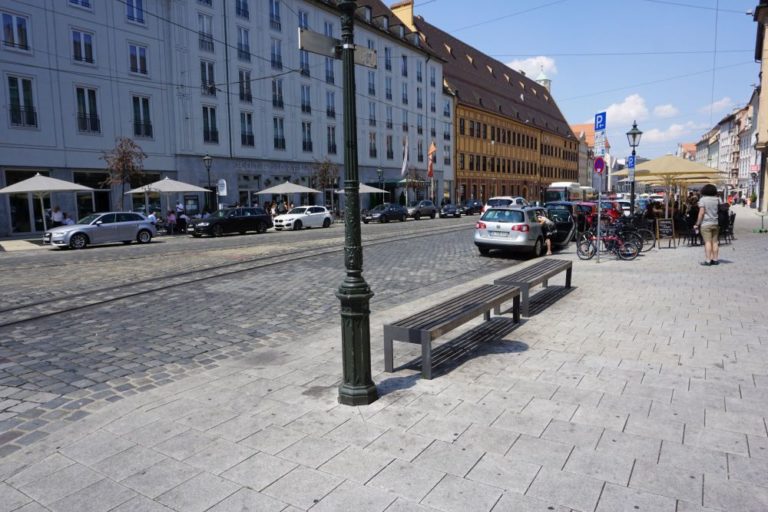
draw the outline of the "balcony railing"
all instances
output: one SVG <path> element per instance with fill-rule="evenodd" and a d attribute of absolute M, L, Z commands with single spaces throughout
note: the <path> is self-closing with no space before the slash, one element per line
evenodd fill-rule
<path fill-rule="evenodd" d="M 327 84 L 334 84 L 335 82 L 335 77 L 333 72 L 332 71 L 330 72 L 326 71 L 325 79 Z"/>
<path fill-rule="evenodd" d="M 151 123 L 134 122 L 134 135 L 137 137 L 144 137 L 151 138 L 153 135 L 153 128 Z"/>
<path fill-rule="evenodd" d="M 306 152 L 311 152 L 313 149 L 313 145 L 312 141 L 308 141 L 304 140 L 306 141 L 302 141 L 302 150 Z"/>
<path fill-rule="evenodd" d="M 249 10 L 247 6 L 248 5 L 238 4 L 240 3 L 236 4 L 236 15 L 243 18 L 248 19 L 249 17 Z"/>
<path fill-rule="evenodd" d="M 336 113 L 334 108 L 328 108 L 326 111 L 327 117 L 330 118 L 334 118 L 336 117 Z"/>
<path fill-rule="evenodd" d="M 251 103 L 253 98 L 252 97 L 252 93 L 250 92 L 240 92 L 240 97 L 239 95 L 240 101 Z"/>
<path fill-rule="evenodd" d="M 214 82 L 202 82 L 201 85 L 201 92 L 203 95 L 210 96 L 216 96 L 216 92 L 217 90 Z"/>
<path fill-rule="evenodd" d="M 446 141 L 450 141 L 451 139 L 451 137 L 450 132 L 444 132 L 443 137 L 444 140 Z"/>
<path fill-rule="evenodd" d="M 214 48 L 213 35 L 204 33 L 199 33 L 199 48 L 201 51 L 214 52 Z"/>
<path fill-rule="evenodd" d="M 280 31 L 281 31 L 281 24 L 280 17 L 278 16 L 271 15 L 270 18 L 270 27 L 275 30 Z"/>
<path fill-rule="evenodd" d="M 389 89 L 385 91 L 385 98 L 388 100 L 392 100 L 392 91 Z"/>
<path fill-rule="evenodd" d="M 239 47 L 238 50 L 238 58 L 241 60 L 250 62 L 251 58 L 251 54 L 249 48 L 247 47 Z"/>
<path fill-rule="evenodd" d="M 278 56 L 272 56 L 271 61 L 271 65 L 272 69 L 278 70 L 282 70 L 283 67 L 282 58 Z"/>
<path fill-rule="evenodd" d="M 218 130 L 212 129 L 208 129 L 210 130 L 204 130 L 204 142 L 211 143 L 218 143 L 219 141 L 219 137 Z"/>
<path fill-rule="evenodd" d="M 335 144 L 329 144 L 328 147 L 328 153 L 331 154 L 336 154 L 337 152 L 337 145 Z"/>
<path fill-rule="evenodd" d="M 255 134 L 246 132 L 247 133 L 241 133 L 241 144 L 244 146 L 254 146 L 255 144 L 255 140 L 254 135 Z"/>
<path fill-rule="evenodd" d="M 273 97 L 272 103 L 274 108 L 280 108 L 280 109 L 284 108 L 284 102 L 282 97 L 277 98 Z"/>
<path fill-rule="evenodd" d="M 302 113 L 312 114 L 311 113 L 312 109 L 310 104 L 302 103 L 301 108 Z"/>
<path fill-rule="evenodd" d="M 389 129 L 393 129 L 393 122 L 391 120 L 387 120 L 389 121 L 386 121 L 386 128 Z"/>
<path fill-rule="evenodd" d="M 403 96 L 402 99 L 402 104 L 407 105 L 408 103 L 408 98 L 407 96 Z"/>
<path fill-rule="evenodd" d="M 12 126 L 31 127 L 37 127 L 37 114 L 35 108 L 27 108 L 13 107 L 10 108 L 10 117 Z"/>
<path fill-rule="evenodd" d="M 376 126 L 376 119 L 374 118 L 369 118 L 369 126 L 374 127 Z"/>
<path fill-rule="evenodd" d="M 369 148 L 369 157 L 372 158 L 376 158 L 377 156 L 377 149 L 375 148 Z"/>
<path fill-rule="evenodd" d="M 286 147 L 286 142 L 284 137 L 275 137 L 274 140 L 274 148 L 277 149 L 283 149 L 283 151 Z"/>
<path fill-rule="evenodd" d="M 376 92 L 375 87 L 376 86 L 370 85 L 368 87 L 368 94 L 372 96 L 375 96 Z"/>
<path fill-rule="evenodd" d="M 393 150 L 387 150 L 386 154 L 386 158 L 390 160 L 391 160 L 394 158 L 394 154 Z"/>
<path fill-rule="evenodd" d="M 100 121 L 98 115 L 78 114 L 78 127 L 79 131 L 83 132 L 87 132 L 96 133 L 100 132 Z"/>

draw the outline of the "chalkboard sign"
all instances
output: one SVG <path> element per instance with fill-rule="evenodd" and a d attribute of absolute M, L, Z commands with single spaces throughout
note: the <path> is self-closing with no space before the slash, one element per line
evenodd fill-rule
<path fill-rule="evenodd" d="M 673 219 L 667 218 L 656 219 L 656 236 L 660 249 L 661 247 L 661 241 L 667 238 L 668 242 L 667 247 L 676 247 L 675 239 L 674 224 Z"/>

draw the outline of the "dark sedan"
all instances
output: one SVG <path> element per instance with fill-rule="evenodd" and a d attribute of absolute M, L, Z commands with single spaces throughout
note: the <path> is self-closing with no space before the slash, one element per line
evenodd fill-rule
<path fill-rule="evenodd" d="M 439 212 L 439 217 L 441 218 L 452 217 L 457 218 L 461 217 L 461 209 L 455 205 L 450 203 L 442 206 Z"/>
<path fill-rule="evenodd" d="M 229 208 L 216 211 L 206 218 L 191 220 L 188 229 L 188 233 L 197 238 L 206 235 L 218 237 L 228 233 L 237 233 L 244 234 L 249 231 L 254 231 L 258 233 L 263 233 L 273 226 L 271 217 L 261 208 Z"/>
<path fill-rule="evenodd" d="M 363 223 L 375 222 L 384 223 L 394 220 L 405 221 L 408 215 L 407 209 L 399 204 L 389 203 L 384 203 L 362 214 L 362 219 Z"/>
<path fill-rule="evenodd" d="M 478 214 L 482 213 L 483 206 L 484 206 L 483 202 L 475 199 L 470 199 L 465 202 L 462 206 L 463 213 L 466 215 L 471 215 Z"/>

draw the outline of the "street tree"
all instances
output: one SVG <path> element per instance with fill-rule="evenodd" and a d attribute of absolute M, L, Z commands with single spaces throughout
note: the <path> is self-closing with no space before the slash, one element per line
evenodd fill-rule
<path fill-rule="evenodd" d="M 120 197 L 118 202 L 120 210 L 124 210 L 123 205 L 126 185 L 130 186 L 134 183 L 138 183 L 143 178 L 143 162 L 147 155 L 143 151 L 140 146 L 131 139 L 126 137 L 118 137 L 114 148 L 105 152 L 101 158 L 105 161 L 107 165 L 108 177 L 104 180 L 103 184 L 110 187 L 116 185 L 120 185 L 121 189 Z"/>

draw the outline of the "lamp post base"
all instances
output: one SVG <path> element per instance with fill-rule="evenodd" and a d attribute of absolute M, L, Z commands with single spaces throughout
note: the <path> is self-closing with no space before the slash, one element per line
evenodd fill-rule
<path fill-rule="evenodd" d="M 359 273 L 353 272 L 357 275 L 348 276 L 335 294 L 341 303 L 343 381 L 339 388 L 338 400 L 340 404 L 354 406 L 371 404 L 378 399 L 377 389 L 371 378 L 370 347 L 369 301 L 373 294 Z"/>

